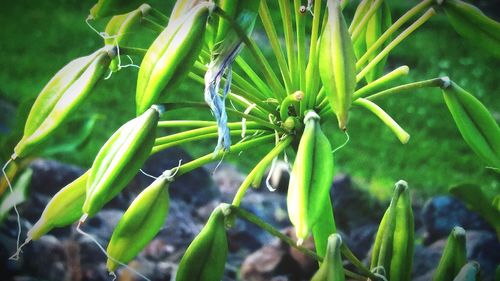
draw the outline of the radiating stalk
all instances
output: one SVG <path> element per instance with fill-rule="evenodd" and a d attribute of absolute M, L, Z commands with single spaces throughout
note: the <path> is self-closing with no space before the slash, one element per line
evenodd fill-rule
<path fill-rule="evenodd" d="M 294 51 L 295 49 L 292 20 L 291 13 L 290 0 L 278 0 L 279 5 L 281 17 L 283 24 L 285 43 L 289 68 L 291 77 L 292 89 L 289 90 L 292 91 L 299 89 L 299 82 L 297 70 L 297 64 Z M 286 93 L 291 95 L 291 92 Z"/>
<path fill-rule="evenodd" d="M 311 35 L 308 66 L 307 65 L 305 100 L 306 108 L 309 109 L 313 107 L 316 101 L 316 97 L 318 74 L 319 76 L 317 62 L 318 64 L 317 51 L 317 43 L 319 35 L 320 30 L 321 10 L 321 0 L 317 0 L 312 4 L 314 5 L 313 12 L 313 19 L 311 31 Z"/>
<path fill-rule="evenodd" d="M 374 58 L 368 64 L 364 69 L 360 71 L 356 77 L 357 82 L 364 78 L 365 75 L 372 69 L 386 56 L 403 40 L 407 37 L 414 31 L 427 21 L 427 20 L 435 14 L 435 9 L 431 8 L 416 21 L 406 29 L 399 35 L 390 43 Z"/>
<path fill-rule="evenodd" d="M 435 87 L 442 87 L 444 82 L 442 78 L 436 78 L 432 79 L 400 85 L 368 96 L 367 99 L 372 101 L 378 98 L 384 97 L 395 94 L 403 93 L 412 90 L 424 88 Z"/>
<path fill-rule="evenodd" d="M 409 69 L 408 66 L 402 66 L 368 84 L 354 92 L 353 96 L 353 100 L 363 97 L 365 97 L 378 91 L 385 86 L 395 80 L 409 73 Z"/>
<path fill-rule="evenodd" d="M 296 25 L 297 47 L 297 57 L 298 61 L 297 68 L 299 80 L 299 88 L 302 92 L 306 93 L 306 55 L 305 32 L 305 25 L 306 13 L 301 13 L 300 9 L 302 5 L 301 0 L 294 0 L 295 21 Z M 306 109 L 306 105 L 305 102 L 300 102 L 300 110 L 298 113 L 301 117 L 303 113 Z"/>

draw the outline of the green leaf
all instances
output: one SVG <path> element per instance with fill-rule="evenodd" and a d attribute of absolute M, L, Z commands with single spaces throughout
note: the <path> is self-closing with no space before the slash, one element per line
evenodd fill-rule
<path fill-rule="evenodd" d="M 28 196 L 28 189 L 30 185 L 33 172 L 33 170 L 28 168 L 21 174 L 16 182 L 12 188 L 12 192 L 8 192 L 3 198 L 2 202 L 0 204 L 0 223 L 4 221 L 8 214 L 11 209 L 15 206 L 25 201 Z"/>

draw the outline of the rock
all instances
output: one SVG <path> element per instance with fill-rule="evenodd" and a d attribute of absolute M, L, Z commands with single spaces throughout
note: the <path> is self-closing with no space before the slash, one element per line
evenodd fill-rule
<path fill-rule="evenodd" d="M 473 260 L 479 262 L 483 281 L 493 281 L 495 273 L 496 266 L 500 264 L 500 244 L 497 237 L 494 232 L 484 231 L 466 230 L 466 236 L 467 254 L 469 260 Z"/>
<path fill-rule="evenodd" d="M 212 163 L 207 165 L 207 169 L 212 172 L 212 176 L 214 181 L 216 185 L 219 189 L 221 194 L 221 201 L 228 201 L 232 200 L 242 182 L 245 179 L 246 175 L 240 172 L 234 165 L 225 163 Z"/>
<path fill-rule="evenodd" d="M 94 237 L 98 239 L 102 239 L 104 241 L 109 241 L 114 230 L 116 226 L 121 218 L 123 214 L 123 210 L 111 209 L 103 209 L 97 213 L 94 217 L 87 219 L 83 225 L 82 223 L 81 229 L 86 232 L 90 234 Z"/>
<path fill-rule="evenodd" d="M 462 202 L 455 198 L 450 196 L 438 196 L 430 199 L 426 202 L 422 210 L 422 218 L 424 227 L 426 231 L 424 244 L 429 244 L 441 238 L 448 236 L 454 226 L 460 226 L 467 230 L 487 230 L 492 231 L 491 227 L 476 213 L 468 210 Z"/>
<path fill-rule="evenodd" d="M 25 264 L 23 268 L 23 271 L 27 272 L 41 279 L 53 281 L 64 280 L 68 273 L 67 262 L 67 254 L 63 244 L 56 237 L 49 235 L 43 236 L 29 247 L 25 248 L 23 255 Z"/>
<path fill-rule="evenodd" d="M 290 176 L 289 170 L 290 166 L 287 162 L 281 160 L 277 160 L 273 169 L 272 174 L 269 179 L 269 184 L 279 193 L 286 194 L 288 187 Z M 264 176 L 260 184 L 260 188 L 257 190 L 263 191 L 268 189 L 266 185 L 266 180 L 269 175 L 271 171 L 271 166 Z"/>
<path fill-rule="evenodd" d="M 51 197 L 63 187 L 84 173 L 83 169 L 75 166 L 66 164 L 53 160 L 39 158 L 30 163 L 29 168 L 33 169 L 33 173 L 30 186 L 30 191 L 33 193 L 39 193 Z"/>
<path fill-rule="evenodd" d="M 376 224 L 370 223 L 363 226 L 361 226 L 351 230 L 351 232 L 347 235 L 342 236 L 342 239 L 347 238 L 350 240 L 348 241 L 344 241 L 349 247 L 356 257 L 362 257 L 366 256 L 370 249 L 375 239 L 376 232 L 378 231 L 378 225 Z"/>
<path fill-rule="evenodd" d="M 332 201 L 333 208 L 335 216 L 335 220 L 337 227 L 348 233 L 352 229 L 371 223 L 379 223 L 385 208 L 367 192 L 355 187 L 351 180 L 350 176 L 344 174 L 340 174 L 335 176 L 330 194 Z"/>
<path fill-rule="evenodd" d="M 432 280 L 430 279 L 425 279 L 429 274 L 433 273 L 438 264 L 442 254 L 444 248 L 446 243 L 446 239 L 438 241 L 427 247 L 420 245 L 415 245 L 415 249 L 413 262 L 412 273 L 413 278 L 423 281 L 426 280 Z"/>
<path fill-rule="evenodd" d="M 219 192 L 214 185 L 210 175 L 204 168 L 199 168 L 177 178 L 169 187 L 169 193 L 172 199 L 179 199 L 191 204 L 199 206 L 205 204 L 219 196 Z M 183 164 L 193 160 L 182 148 L 170 148 L 153 155 L 148 159 L 144 165 L 142 170 L 147 173 L 156 177 L 160 176 L 164 171 L 178 166 L 181 159 Z M 136 193 L 149 185 L 154 179 L 139 173 L 136 180 Z"/>

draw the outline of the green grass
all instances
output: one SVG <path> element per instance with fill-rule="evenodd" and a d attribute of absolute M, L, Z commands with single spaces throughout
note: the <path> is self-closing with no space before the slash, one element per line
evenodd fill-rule
<path fill-rule="evenodd" d="M 382 123 L 368 112 L 360 108 L 353 108 L 349 128 L 351 140 L 347 146 L 336 154 L 336 171 L 354 175 L 358 181 L 367 186 L 379 197 L 386 198 L 392 193 L 393 183 L 400 179 L 405 179 L 422 196 L 446 192 L 447 186 L 464 181 L 479 183 L 490 195 L 500 193 L 499 176 L 486 169 L 461 138 L 446 108 L 439 90 L 422 90 L 380 101 L 380 106 L 393 116 L 411 135 L 411 141 L 403 146 Z M 37 94 L 57 70 L 74 58 L 88 54 L 102 46 L 102 41 L 84 22 L 92 1 L 40 1 L 34 6 L 32 1 L 19 0 L 14 2 L 3 1 L 0 5 L 0 53 L 0 103 L 7 102 L 17 107 L 17 115 L 4 117 L 3 123 L 10 124 L 13 128 L 11 135 L 2 135 L 2 157 L 7 158 L 20 136 L 27 112 Z M 448 24 L 443 15 L 434 18 L 397 48 L 388 61 L 387 70 L 406 64 L 412 69 L 406 82 L 447 75 L 482 100 L 498 119 L 500 115 L 500 103 L 498 99 L 498 74 L 499 62 L 480 49 L 457 36 Z M 88 144 L 74 153 L 54 155 L 59 160 L 90 167 L 96 153 L 109 136 L 122 124 L 134 116 L 135 105 L 134 100 L 137 69 L 127 68 L 100 83 L 90 98 L 72 118 L 71 126 L 67 126 L 54 137 L 51 144 L 71 141 L 71 137 L 84 119 L 96 113 L 102 116 Z M 203 86 L 187 84 L 178 92 L 184 97 L 198 101 L 203 101 Z M 211 118 L 208 109 L 167 113 L 165 118 L 179 118 L 187 114 L 193 118 Z M 263 155 L 262 151 L 231 158 L 245 170 L 258 160 L 254 155 Z M 216 140 L 188 146 L 188 151 L 194 155 L 210 153 Z M 333 138 L 335 147 L 343 143 L 345 136 L 335 131 Z M 162 11 L 169 11 L 163 1 L 147 1 Z M 398 4 L 395 14 L 400 14 L 408 4 Z M 255 33 L 263 34 L 259 19 Z M 151 34 L 146 34 L 144 38 L 151 38 Z M 98 26 L 102 27 L 104 22 L 99 22 Z"/>

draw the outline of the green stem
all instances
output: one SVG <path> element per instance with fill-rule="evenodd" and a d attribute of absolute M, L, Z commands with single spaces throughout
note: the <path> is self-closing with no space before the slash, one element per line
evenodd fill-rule
<path fill-rule="evenodd" d="M 180 166 L 176 173 L 176 177 L 180 176 L 205 165 L 209 163 L 220 159 L 227 153 L 232 154 L 236 154 L 254 147 L 258 147 L 263 145 L 272 143 L 274 140 L 274 133 L 269 135 L 263 136 L 233 145 L 230 148 L 229 153 L 222 150 L 217 153 L 218 154 L 211 153 L 187 163 Z"/>
<path fill-rule="evenodd" d="M 164 150 L 168 148 L 173 147 L 190 142 L 215 138 L 219 137 L 218 132 L 214 132 L 212 133 L 208 133 L 184 138 L 169 142 L 165 142 L 160 144 L 155 144 L 155 147 L 154 145 L 150 154 L 152 155 L 156 153 Z M 241 135 L 243 131 L 241 130 L 231 130 L 230 133 L 231 136 L 236 136 Z M 249 129 L 251 130 L 249 130 L 244 131 L 250 135 L 251 134 L 252 134 L 260 132 L 266 132 L 262 130 Z"/>
<path fill-rule="evenodd" d="M 404 24 L 413 17 L 425 9 L 431 6 L 434 0 L 425 0 L 420 3 L 408 11 L 389 27 L 380 37 L 366 52 L 358 61 L 356 64 L 356 68 L 359 69 L 367 62 L 371 55 L 381 47 L 384 43 L 387 40 Z"/>
<path fill-rule="evenodd" d="M 315 252 L 301 246 L 297 246 L 296 241 L 295 241 L 278 230 L 255 215 L 239 207 L 235 206 L 230 206 L 231 211 L 235 213 L 239 217 L 249 222 L 254 224 L 287 244 L 291 247 L 294 248 L 308 256 L 314 259 L 319 261 L 323 261 L 323 258 L 318 256 Z"/>
<path fill-rule="evenodd" d="M 409 140 L 410 136 L 395 120 L 380 107 L 374 103 L 364 98 L 360 98 L 353 102 L 354 105 L 358 105 L 363 107 L 367 109 L 377 116 L 381 121 L 389 127 L 398 138 L 402 144 L 406 144 Z"/>
<path fill-rule="evenodd" d="M 376 12 L 379 8 L 380 6 L 383 2 L 383 0 L 376 0 L 370 7 L 370 8 L 366 14 L 364 15 L 362 19 L 357 26 L 351 26 L 349 30 L 350 33 L 351 31 L 351 38 L 352 42 L 355 42 L 361 34 L 363 30 L 368 23 L 370 19 Z"/>
<path fill-rule="evenodd" d="M 315 0 L 314 3 L 313 19 L 311 31 L 310 47 L 309 54 L 309 59 L 306 71 L 306 85 L 305 100 L 306 108 L 309 109 L 313 107 L 316 100 L 316 96 L 312 93 L 316 93 L 317 87 L 318 71 L 317 64 L 318 60 L 317 53 L 317 43 L 319 35 L 320 30 L 321 8 L 321 0 Z"/>
<path fill-rule="evenodd" d="M 341 243 L 341 252 L 348 261 L 352 264 L 364 274 L 369 277 L 373 280 L 378 280 L 378 277 L 373 274 L 360 260 L 356 257 L 345 243 Z"/>
<path fill-rule="evenodd" d="M 416 89 L 434 87 L 443 87 L 444 83 L 445 83 L 442 78 L 435 78 L 433 79 L 425 80 L 406 84 L 400 85 L 368 96 L 367 99 L 372 100 L 383 97 L 395 94 L 397 94 L 405 92 Z"/>
<path fill-rule="evenodd" d="M 384 87 L 389 83 L 409 73 L 409 69 L 408 66 L 402 66 L 368 84 L 354 92 L 353 96 L 353 100 L 360 98 L 365 97 L 379 90 Z"/>
<path fill-rule="evenodd" d="M 288 147 L 291 142 L 294 138 L 287 136 L 272 149 L 251 171 L 240 186 L 236 194 L 232 204 L 235 206 L 239 206 L 247 190 L 251 184 L 254 179 L 255 175 L 267 167 L 273 160 L 275 158 L 287 147 Z"/>
<path fill-rule="evenodd" d="M 257 87 L 257 88 L 260 92 L 265 94 L 266 97 L 273 97 L 273 95 L 272 91 L 256 72 L 253 70 L 241 56 L 238 56 L 235 61 L 242 70 L 250 79 Z"/>
<path fill-rule="evenodd" d="M 272 69 L 269 63 L 253 40 L 248 37 L 243 29 L 221 8 L 216 6 L 214 12 L 222 18 L 228 21 L 240 38 L 245 44 L 254 57 L 254 58 L 262 71 L 264 76 L 270 85 L 276 98 L 284 98 L 286 95 L 283 87 L 280 83 L 278 79 Z"/>
<path fill-rule="evenodd" d="M 184 138 L 188 138 L 211 133 L 216 133 L 218 129 L 218 125 L 213 125 L 206 127 L 200 128 L 184 131 L 183 132 L 161 137 L 155 139 L 155 145 L 159 145 L 168 143 L 184 139 Z M 241 130 L 243 125 L 242 122 L 235 122 L 233 123 L 228 123 L 227 125 L 229 129 L 234 130 L 238 129 Z M 262 126 L 254 122 L 246 122 L 247 128 L 256 129 L 262 129 Z M 162 121 L 165 122 L 170 122 L 168 121 Z"/>
<path fill-rule="evenodd" d="M 298 68 L 297 68 L 299 80 L 299 90 L 307 94 L 306 91 L 306 55 L 305 32 L 305 18 L 306 13 L 301 13 L 300 10 L 302 4 L 301 0 L 294 0 L 295 19 L 297 35 L 297 50 Z M 301 102 L 299 108 L 300 106 L 300 110 L 297 114 L 301 117 L 303 113 L 306 109 L 306 105 L 305 102 Z"/>
<path fill-rule="evenodd" d="M 189 127 L 199 127 L 216 126 L 218 122 L 214 121 L 192 120 L 170 120 L 166 121 L 159 121 L 158 123 L 158 127 L 161 128 L 170 128 Z M 257 124 L 254 122 L 247 122 L 247 127 L 248 125 L 252 126 Z M 228 123 L 228 125 L 231 124 L 235 124 L 240 123 L 241 125 L 241 122 L 237 122 L 233 123 Z"/>
<path fill-rule="evenodd" d="M 242 113 L 238 111 L 229 108 L 225 108 L 227 112 L 248 120 L 253 121 L 265 127 L 278 131 L 282 133 L 287 133 L 284 129 L 274 124 L 269 123 L 269 121 L 258 117 Z M 174 103 L 162 103 L 161 105 L 165 106 L 166 109 L 170 111 L 173 110 L 197 107 L 210 108 L 207 104 L 199 102 L 176 102 Z"/>
<path fill-rule="evenodd" d="M 120 50 L 120 54 L 122 55 L 141 56 L 141 57 L 145 55 L 147 53 L 147 49 L 134 47 L 123 46 L 119 46 Z"/>
<path fill-rule="evenodd" d="M 230 101 L 232 103 L 242 107 L 245 111 L 244 112 L 250 107 L 254 105 L 255 105 L 251 110 L 250 112 L 246 112 L 248 115 L 251 111 L 251 113 L 259 117 L 260 118 L 264 119 L 268 118 L 269 111 L 265 112 L 261 108 L 258 104 L 254 103 L 253 103 L 242 96 L 238 93 L 242 90 L 236 89 L 235 89 L 234 93 L 230 93 L 226 96 Z M 262 105 L 266 105 L 266 111 L 267 109 L 272 107 L 265 103 L 262 103 Z"/>
<path fill-rule="evenodd" d="M 403 40 L 407 37 L 414 31 L 427 21 L 427 20 L 435 14 L 435 9 L 431 8 L 416 21 L 406 29 L 399 35 L 380 52 L 376 57 L 371 60 L 365 68 L 360 71 L 356 77 L 356 81 L 358 82 L 371 70 L 399 44 Z"/>
<path fill-rule="evenodd" d="M 267 4 L 267 0 L 262 0 L 259 9 L 259 15 L 271 45 L 271 47 L 277 60 L 285 85 L 286 92 L 289 93 L 292 87 L 290 73 L 284 54 L 280 45 L 278 36 L 272 18 L 269 8 Z"/>
<path fill-rule="evenodd" d="M 299 88 L 298 83 L 298 77 L 296 77 L 297 72 L 296 71 L 297 67 L 296 64 L 295 51 L 294 53 L 295 46 L 293 36 L 293 28 L 289 0 L 279 0 L 279 5 L 280 11 L 284 32 L 286 52 L 287 52 L 288 64 L 291 77 L 291 81 L 292 87 L 291 91 L 295 90 Z"/>
<path fill-rule="evenodd" d="M 299 91 L 287 96 L 282 102 L 280 106 L 280 115 L 281 121 L 285 121 L 288 116 L 288 112 L 289 106 L 295 104 L 299 102 L 303 99 L 304 95 L 304 93 L 300 91 Z"/>

